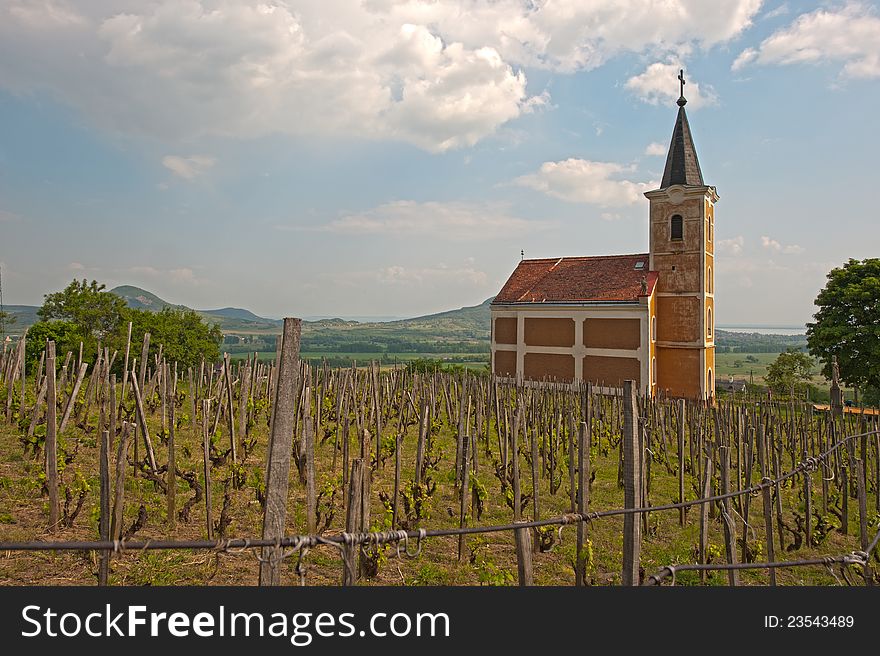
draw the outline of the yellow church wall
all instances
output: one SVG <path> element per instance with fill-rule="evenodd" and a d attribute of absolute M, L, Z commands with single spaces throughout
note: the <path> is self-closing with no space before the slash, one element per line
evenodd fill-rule
<path fill-rule="evenodd" d="M 701 340 L 700 332 L 702 307 L 701 299 L 694 296 L 658 296 L 657 301 L 658 331 L 658 340 L 662 342 L 695 342 Z"/>
<path fill-rule="evenodd" d="M 701 383 L 703 376 L 700 355 L 701 349 L 667 348 L 657 347 L 658 378 L 657 391 L 673 397 L 696 398 L 702 398 Z"/>
<path fill-rule="evenodd" d="M 711 370 L 712 372 L 713 383 L 717 380 L 717 374 L 715 364 L 715 352 L 714 347 L 705 350 L 706 373 L 707 379 L 707 390 L 710 394 L 714 394 L 714 389 L 710 389 L 708 381 L 708 371 Z M 711 386 L 714 387 L 714 384 Z"/>
<path fill-rule="evenodd" d="M 588 348 L 623 349 L 635 350 L 639 348 L 640 340 L 640 327 L 641 323 L 639 319 L 622 319 L 588 318 L 583 323 L 583 345 Z"/>
<path fill-rule="evenodd" d="M 660 273 L 656 289 L 658 293 L 694 292 L 699 291 L 701 284 L 702 253 L 682 253 L 672 255 L 654 254 L 654 269 Z"/>
<path fill-rule="evenodd" d="M 569 347 L 573 346 L 575 338 L 575 320 L 568 318 L 536 318 L 526 317 L 524 321 L 524 341 L 527 346 L 546 346 Z"/>
<path fill-rule="evenodd" d="M 548 379 L 563 382 L 571 382 L 575 377 L 575 360 L 572 355 L 564 354 L 538 353 L 527 352 L 524 356 L 524 378 L 532 380 L 541 380 Z"/>

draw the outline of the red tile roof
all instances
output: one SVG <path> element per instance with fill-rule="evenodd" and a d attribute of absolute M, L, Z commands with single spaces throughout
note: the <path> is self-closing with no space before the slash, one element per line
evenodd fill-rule
<path fill-rule="evenodd" d="M 556 258 L 522 260 L 494 300 L 492 304 L 507 304 L 565 302 L 638 302 L 639 297 L 651 295 L 658 277 L 657 272 L 648 271 L 649 254 L 630 255 Z M 647 278 L 647 294 L 642 293 L 642 279 Z M 635 268 L 638 262 L 643 262 L 643 268 Z"/>

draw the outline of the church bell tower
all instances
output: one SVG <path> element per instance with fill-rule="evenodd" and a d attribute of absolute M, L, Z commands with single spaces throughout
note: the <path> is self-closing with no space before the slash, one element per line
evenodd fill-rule
<path fill-rule="evenodd" d="M 715 188 L 704 183 L 685 109 L 684 76 L 681 70 L 679 77 L 681 93 L 677 103 L 679 107 L 660 188 L 644 193 L 650 203 L 650 269 L 659 273 L 656 291 L 656 318 L 652 318 L 652 336 L 655 340 L 657 392 L 671 396 L 698 399 L 710 399 L 714 394 L 715 379 L 714 274 L 714 207 L 719 198 Z"/>

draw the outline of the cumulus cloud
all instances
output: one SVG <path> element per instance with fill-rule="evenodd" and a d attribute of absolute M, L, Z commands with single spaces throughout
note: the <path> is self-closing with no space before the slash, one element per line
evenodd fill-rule
<path fill-rule="evenodd" d="M 767 236 L 762 236 L 761 241 L 762 247 L 767 250 L 774 252 L 786 254 L 798 254 L 803 252 L 805 250 L 800 246 L 795 244 L 785 245 L 782 244 L 778 241 Z"/>
<path fill-rule="evenodd" d="M 665 156 L 667 153 L 667 147 L 661 143 L 657 142 L 653 142 L 648 145 L 643 153 L 647 156 Z"/>
<path fill-rule="evenodd" d="M 830 61 L 842 63 L 841 76 L 849 78 L 880 78 L 880 19 L 874 9 L 861 3 L 851 3 L 842 7 L 818 10 L 801 15 L 790 25 L 775 32 L 756 47 L 744 49 L 732 64 L 734 72 L 753 64 L 770 65 L 788 65 L 802 63 L 817 64 Z"/>
<path fill-rule="evenodd" d="M 737 256 L 742 254 L 745 241 L 743 236 L 740 235 L 729 239 L 718 240 L 716 246 L 717 250 L 719 254 Z"/>
<path fill-rule="evenodd" d="M 318 135 L 399 140 L 433 152 L 466 147 L 495 133 L 504 124 L 549 102 L 549 96 L 527 92 L 524 66 L 567 72 L 592 69 L 622 52 L 666 54 L 727 43 L 748 27 L 760 8 L 761 0 L 718 0 L 710 5 L 701 0 L 630 0 L 622 4 L 596 0 L 561 0 L 557 2 L 442 0 L 428 3 L 421 0 L 325 0 L 321 3 L 271 4 L 256 0 L 154 0 L 150 2 L 95 0 L 85 3 L 57 0 L 11 1 L 0 7 L 0 87 L 15 93 L 46 91 L 79 110 L 102 128 L 178 141 L 206 135 L 249 137 L 273 134 Z"/>
<path fill-rule="evenodd" d="M 543 163 L 538 171 L 515 179 L 516 184 L 538 190 L 550 196 L 562 199 L 570 202 L 591 204 L 603 207 L 628 206 L 644 200 L 643 193 L 658 186 L 657 182 L 642 183 L 617 178 L 620 174 L 630 172 L 632 168 L 610 162 L 601 162 L 570 158 L 562 161 Z"/>
<path fill-rule="evenodd" d="M 679 61 L 653 62 L 640 74 L 632 77 L 627 80 L 625 87 L 636 95 L 642 101 L 654 105 L 661 104 L 670 104 L 679 98 L 680 88 L 676 79 L 683 66 Z M 696 109 L 709 105 L 717 104 L 718 100 L 717 96 L 711 87 L 701 87 L 699 83 L 687 77 L 684 92 L 687 99 L 689 108 Z"/>
<path fill-rule="evenodd" d="M 195 155 L 186 157 L 171 155 L 167 155 L 162 160 L 163 166 L 171 171 L 176 175 L 185 179 L 190 180 L 198 176 L 203 174 L 215 164 L 215 159 L 204 155 Z"/>
<path fill-rule="evenodd" d="M 316 229 L 323 231 L 349 235 L 386 235 L 402 237 L 423 236 L 439 239 L 458 240 L 519 237 L 547 228 L 551 224 L 517 217 L 508 214 L 506 205 L 485 203 L 445 202 L 419 202 L 404 200 L 387 203 L 365 212 L 346 215 Z"/>

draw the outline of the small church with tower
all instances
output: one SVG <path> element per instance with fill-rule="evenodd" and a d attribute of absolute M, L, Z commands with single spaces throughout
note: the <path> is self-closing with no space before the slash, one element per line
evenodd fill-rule
<path fill-rule="evenodd" d="M 504 379 L 565 382 L 588 381 L 602 388 L 619 388 L 624 380 L 632 380 L 646 394 L 709 400 L 715 392 L 714 332 L 714 209 L 719 197 L 715 188 L 704 182 L 685 109 L 684 76 L 681 71 L 677 114 L 660 188 L 644 193 L 649 201 L 649 253 L 624 255 L 522 259 L 491 304 L 491 357 L 493 374 Z"/>

